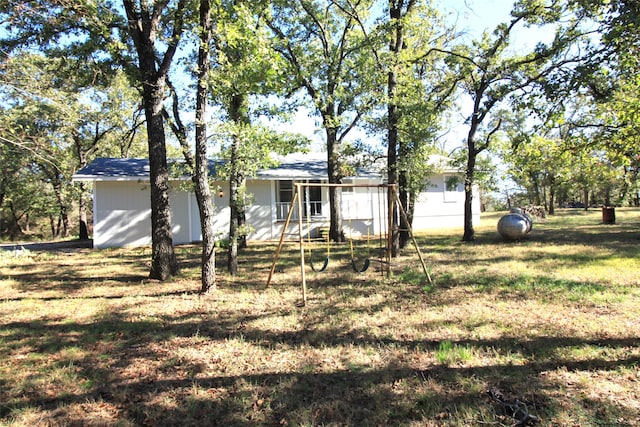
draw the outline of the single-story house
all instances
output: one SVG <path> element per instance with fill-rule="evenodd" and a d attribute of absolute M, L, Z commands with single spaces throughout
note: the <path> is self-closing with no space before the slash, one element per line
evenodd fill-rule
<path fill-rule="evenodd" d="M 74 174 L 73 181 L 88 181 L 93 183 L 93 241 L 96 248 L 151 245 L 151 219 L 148 159 L 98 158 Z M 303 204 L 304 233 L 313 235 L 329 224 L 329 188 L 313 185 L 327 182 L 327 170 L 326 153 L 287 155 L 276 167 L 259 171 L 255 177 L 247 180 L 247 190 L 251 198 L 246 214 L 246 220 L 251 229 L 248 240 L 267 240 L 280 238 L 290 208 L 296 182 L 312 184 L 304 187 Z M 341 207 L 346 235 L 351 236 L 375 235 L 386 230 L 386 191 L 375 186 L 384 183 L 384 178 L 380 173 L 361 170 L 342 181 L 355 186 L 342 188 L 342 200 Z M 460 173 L 444 164 L 438 173 L 430 177 L 416 201 L 413 226 L 414 231 L 446 227 L 462 227 L 464 216 L 464 190 Z M 173 242 L 177 244 L 201 241 L 201 232 L 198 208 L 190 177 L 182 175 L 170 179 L 170 201 L 173 229 Z M 229 231 L 228 183 L 220 181 L 213 184 L 216 213 L 216 231 L 223 238 Z M 298 234 L 297 208 L 294 206 L 293 220 L 289 231 L 292 239 Z M 479 224 L 480 202 L 476 193 L 473 205 L 473 222 Z M 210 162 L 210 169 L 215 172 L 216 162 Z M 434 157 L 432 161 L 441 162 L 444 157 Z M 361 187 L 362 183 L 373 187 Z"/>

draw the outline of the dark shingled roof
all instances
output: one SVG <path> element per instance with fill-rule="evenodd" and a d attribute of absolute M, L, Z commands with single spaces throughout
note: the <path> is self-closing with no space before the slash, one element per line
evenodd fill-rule
<path fill-rule="evenodd" d="M 88 165 L 82 168 L 74 174 L 73 179 L 77 181 L 90 180 L 149 179 L 149 160 L 145 158 L 97 158 Z M 186 165 L 184 161 L 174 160 L 169 160 L 168 165 L 171 176 L 187 179 L 188 175 L 186 169 Z M 211 175 L 215 174 L 216 166 L 221 163 L 211 160 L 209 162 L 209 171 Z"/>
<path fill-rule="evenodd" d="M 72 176 L 74 181 L 113 180 L 144 180 L 149 179 L 149 159 L 131 158 L 98 158 Z M 319 153 L 303 154 L 298 153 L 286 156 L 280 160 L 279 164 L 271 168 L 258 171 L 256 179 L 270 180 L 291 179 L 327 179 L 328 176 L 326 154 Z M 174 160 L 168 160 L 170 175 L 175 178 L 182 179 L 189 179 L 184 161 Z M 216 168 L 220 167 L 222 161 L 209 160 L 209 171 L 211 176 L 215 176 Z M 358 170 L 358 177 L 372 177 L 380 175 L 370 171 Z"/>
<path fill-rule="evenodd" d="M 296 155 L 290 155 L 283 158 L 278 165 L 271 168 L 258 171 L 257 176 L 258 179 L 326 179 L 328 176 L 328 169 L 327 167 L 326 154 L 324 160 L 321 156 L 312 154 L 300 154 Z"/>
<path fill-rule="evenodd" d="M 88 165 L 79 170 L 74 175 L 75 178 L 82 177 L 94 177 L 92 178 L 108 177 L 121 178 L 130 177 L 149 178 L 149 163 L 148 159 L 127 158 L 126 159 L 118 158 L 97 158 Z"/>

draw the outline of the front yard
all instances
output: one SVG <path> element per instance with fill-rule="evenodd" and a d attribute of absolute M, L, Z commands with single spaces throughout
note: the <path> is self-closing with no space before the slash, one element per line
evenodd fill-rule
<path fill-rule="evenodd" d="M 510 425 L 529 416 L 540 419 L 543 426 L 640 426 L 640 210 L 617 209 L 615 225 L 602 225 L 600 212 L 567 209 L 543 223 L 536 223 L 528 240 L 505 244 L 496 232 L 497 214 L 484 215 L 475 243 L 460 243 L 461 230 L 445 230 L 417 236 L 434 282 L 429 284 L 411 247 L 394 262 L 390 279 L 381 274 L 376 259 L 363 275 L 351 271 L 347 247 L 334 247 L 326 273 L 307 272 L 308 304 L 302 308 L 297 245 L 286 245 L 271 285 L 265 286 L 277 244 L 253 244 L 242 254 L 241 275 L 229 278 L 222 269 L 224 255 L 220 253 L 219 289 L 209 296 L 199 296 L 198 246 L 177 247 L 183 272 L 166 284 L 147 280 L 150 249 L 66 249 L 57 251 L 0 252 L 0 425 L 249 426 L 384 425 L 449 426 Z M 487 391 L 499 393 L 504 403 L 491 398 Z"/>

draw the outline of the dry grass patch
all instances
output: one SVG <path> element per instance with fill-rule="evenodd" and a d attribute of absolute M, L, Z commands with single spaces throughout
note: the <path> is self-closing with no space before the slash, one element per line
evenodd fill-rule
<path fill-rule="evenodd" d="M 177 248 L 183 272 L 173 280 L 163 283 L 147 280 L 149 248 L 132 250 L 36 252 L 19 257 L 0 252 L 0 423 L 10 425 L 223 425 L 227 426 L 272 425 L 401 425 L 440 426 L 511 425 L 516 421 L 484 393 L 491 387 L 498 388 L 509 399 L 518 399 L 547 426 L 639 425 L 640 383 L 640 295 L 637 275 L 639 214 L 638 210 L 619 210 L 615 226 L 599 225 L 599 212 L 565 211 L 534 227 L 533 235 L 519 243 L 503 243 L 494 229 L 500 215 L 485 215 L 475 243 L 460 243 L 461 230 L 449 230 L 417 236 L 435 282 L 428 284 L 411 250 L 394 262 L 392 278 L 385 278 L 373 267 L 361 276 L 350 271 L 347 247 L 336 247 L 326 274 L 308 273 L 309 299 L 307 306 L 299 306 L 301 296 L 297 246 L 291 245 L 284 251 L 271 287 L 265 287 L 275 245 L 254 245 L 244 253 L 240 276 L 230 278 L 220 269 L 218 290 L 209 296 L 199 296 L 198 247 L 186 246 Z"/>

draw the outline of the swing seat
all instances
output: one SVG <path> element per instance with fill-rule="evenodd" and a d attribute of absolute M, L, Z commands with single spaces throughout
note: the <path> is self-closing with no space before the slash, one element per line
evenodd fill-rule
<path fill-rule="evenodd" d="M 326 269 L 328 265 L 329 261 L 329 257 L 326 257 L 321 267 L 317 269 L 311 259 L 309 261 L 311 268 L 314 272 L 324 272 Z"/>
<path fill-rule="evenodd" d="M 356 260 L 352 258 L 351 260 L 351 264 L 353 269 L 356 273 L 362 273 L 366 271 L 369 268 L 370 264 L 370 259 L 366 258 L 362 267 L 363 268 L 358 268 L 357 263 L 356 265 Z"/>

